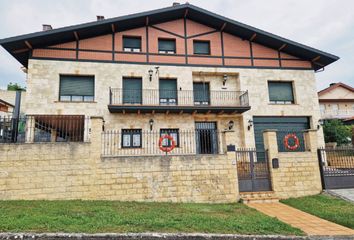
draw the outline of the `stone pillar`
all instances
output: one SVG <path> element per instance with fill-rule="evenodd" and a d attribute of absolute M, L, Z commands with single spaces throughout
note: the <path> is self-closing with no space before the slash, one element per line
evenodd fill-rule
<path fill-rule="evenodd" d="M 92 117 L 91 118 L 91 127 L 89 131 L 90 133 L 90 138 L 92 146 L 92 148 L 91 148 L 95 156 L 97 153 L 99 156 L 101 155 L 102 141 L 103 120 L 103 117 L 99 116 L 94 116 Z"/>
<path fill-rule="evenodd" d="M 32 143 L 34 142 L 35 132 L 35 117 L 33 116 L 26 116 L 26 122 L 25 139 L 25 143 Z"/>
<path fill-rule="evenodd" d="M 308 151 L 317 153 L 318 145 L 317 134 L 317 130 L 313 129 L 309 129 L 304 132 L 305 150 Z"/>
<path fill-rule="evenodd" d="M 55 129 L 51 129 L 51 142 L 56 142 L 57 136 L 57 131 Z"/>
<path fill-rule="evenodd" d="M 272 185 L 272 189 L 275 193 L 280 190 L 279 182 L 281 182 L 279 171 L 279 169 L 281 167 L 281 163 L 279 162 L 278 151 L 278 146 L 277 141 L 276 130 L 272 129 L 268 129 L 270 130 L 265 130 L 263 133 L 264 145 L 268 159 L 268 163 L 271 179 Z M 279 168 L 274 168 L 272 166 L 272 159 L 278 159 L 279 167 Z"/>

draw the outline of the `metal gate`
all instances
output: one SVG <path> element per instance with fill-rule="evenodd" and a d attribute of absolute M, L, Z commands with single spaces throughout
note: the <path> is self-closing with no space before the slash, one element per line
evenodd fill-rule
<path fill-rule="evenodd" d="M 353 147 L 349 148 L 338 148 L 332 149 L 324 148 L 318 149 L 318 155 L 320 167 L 321 175 L 322 185 L 324 189 L 354 188 L 354 148 Z"/>
<path fill-rule="evenodd" d="M 267 151 L 261 151 L 254 149 L 236 149 L 236 159 L 238 175 L 239 189 L 240 193 L 241 192 L 271 191 L 271 184 L 269 168 L 268 162 Z"/>

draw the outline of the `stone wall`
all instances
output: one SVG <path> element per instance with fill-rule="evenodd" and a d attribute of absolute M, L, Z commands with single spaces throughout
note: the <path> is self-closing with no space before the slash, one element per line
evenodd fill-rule
<path fill-rule="evenodd" d="M 54 143 L 0 144 L 0 200 L 25 199 L 92 199 L 131 201 L 162 201 L 185 202 L 234 202 L 238 200 L 237 170 L 230 155 L 223 154 L 206 156 L 207 155 L 136 157 L 101 158 L 101 135 L 102 120 L 95 117 L 92 121 L 91 143 Z"/>
<path fill-rule="evenodd" d="M 169 127 L 184 129 L 193 129 L 195 121 L 217 121 L 219 130 L 223 130 L 231 119 L 235 122 L 235 133 L 231 136 L 236 147 L 255 147 L 253 128 L 247 130 L 248 122 L 255 116 L 309 116 L 311 128 L 316 128 L 320 118 L 320 114 L 317 93 L 315 75 L 312 70 L 257 69 L 238 68 L 175 66 L 160 66 L 158 76 L 154 73 L 151 82 L 148 73 L 149 69 L 154 69 L 154 65 L 124 64 L 89 62 L 81 62 L 29 59 L 28 71 L 26 114 L 82 114 L 84 109 L 87 116 L 103 116 L 106 122 L 106 129 L 136 128 L 149 129 L 149 119 L 153 118 L 155 121 L 154 130 Z M 159 78 L 177 78 L 177 88 L 183 90 L 193 90 L 193 81 L 203 81 L 210 82 L 210 90 L 217 91 L 248 91 L 251 110 L 241 114 L 228 115 L 224 114 L 217 115 L 207 114 L 168 114 L 142 114 L 138 116 L 134 114 L 112 114 L 108 112 L 109 96 L 109 87 L 116 88 L 122 88 L 122 77 L 142 77 L 143 89 L 158 89 Z M 95 102 L 90 103 L 80 102 L 59 102 L 59 74 L 90 75 L 95 75 Z M 294 81 L 295 104 L 279 105 L 269 104 L 267 80 L 280 81 Z M 222 83 L 222 77 L 224 73 L 230 76 L 224 87 Z M 318 140 L 323 143 L 322 131 L 318 131 Z"/>
<path fill-rule="evenodd" d="M 269 163 L 273 190 L 277 196 L 282 199 L 292 197 L 298 197 L 310 195 L 319 194 L 322 190 L 320 173 L 317 152 L 317 135 L 316 130 L 310 130 L 304 133 L 305 141 L 305 152 L 278 152 L 278 148 L 276 135 L 276 131 L 272 130 L 264 132 L 265 147 L 268 151 Z M 279 160 L 279 168 L 272 168 L 272 159 L 276 158 Z"/>

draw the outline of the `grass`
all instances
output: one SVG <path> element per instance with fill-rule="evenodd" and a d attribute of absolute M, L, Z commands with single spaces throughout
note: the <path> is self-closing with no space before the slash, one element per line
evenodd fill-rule
<path fill-rule="evenodd" d="M 230 204 L 209 204 L 155 203 L 122 202 L 112 201 L 74 201 L 0 201 L 0 232 L 80 232 L 91 233 L 114 232 L 186 232 L 253 234 L 304 235 L 301 231 L 277 220 L 262 214 L 240 203 Z"/>
<path fill-rule="evenodd" d="M 299 198 L 293 198 L 281 201 L 286 204 L 319 217 L 339 224 L 350 228 L 354 229 L 354 204 L 338 198 L 329 195 L 321 194 L 322 195 L 317 195 Z"/>

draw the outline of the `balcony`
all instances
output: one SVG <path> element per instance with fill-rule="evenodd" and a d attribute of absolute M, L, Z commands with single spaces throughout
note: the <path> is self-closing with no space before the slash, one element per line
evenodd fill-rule
<path fill-rule="evenodd" d="M 336 110 L 327 109 L 325 110 L 321 110 L 321 117 L 324 119 L 344 119 L 349 118 L 354 116 L 354 110 L 348 109 L 340 110 L 342 109 Z"/>
<path fill-rule="evenodd" d="M 153 113 L 177 113 L 181 114 L 186 113 L 196 114 L 200 113 L 209 114 L 233 114 L 242 113 L 250 109 L 247 91 L 204 91 L 182 90 L 161 90 L 156 89 L 134 90 L 124 90 L 120 88 L 111 88 L 109 93 L 110 95 L 110 101 L 108 108 L 111 113 Z"/>

